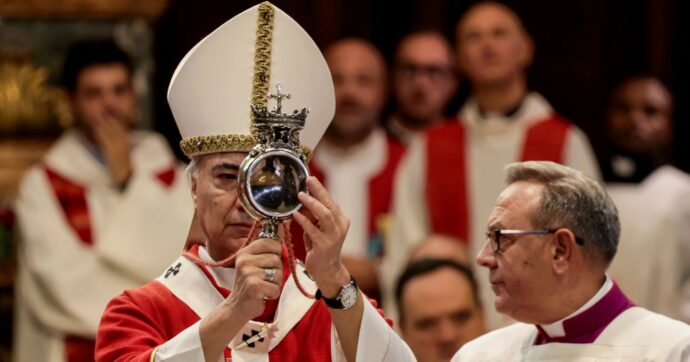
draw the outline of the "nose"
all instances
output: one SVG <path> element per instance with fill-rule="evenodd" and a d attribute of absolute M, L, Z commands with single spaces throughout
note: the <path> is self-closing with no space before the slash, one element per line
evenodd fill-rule
<path fill-rule="evenodd" d="M 637 128 L 644 126 L 646 120 L 643 111 L 640 109 L 631 109 L 628 114 L 628 116 L 630 119 L 633 126 Z"/>
<path fill-rule="evenodd" d="M 495 254 L 492 248 L 488 239 L 487 240 L 479 253 L 476 258 L 476 263 L 480 266 L 492 269 L 496 268 L 496 261 Z"/>
<path fill-rule="evenodd" d="M 121 96 L 114 90 L 108 89 L 110 90 L 104 91 L 102 93 L 102 100 L 105 105 L 109 107 L 115 107 L 120 101 Z"/>
<path fill-rule="evenodd" d="M 430 71 L 426 69 L 420 69 L 413 75 L 412 79 L 413 85 L 419 88 L 420 87 L 429 87 L 433 86 L 432 77 L 432 75 Z"/>
<path fill-rule="evenodd" d="M 437 337 L 439 342 L 446 344 L 449 343 L 453 343 L 458 340 L 459 336 L 458 329 L 456 325 L 451 320 L 443 319 L 440 324 Z"/>
<path fill-rule="evenodd" d="M 347 78 L 342 80 L 335 86 L 336 94 L 342 96 L 346 96 L 350 97 L 358 95 L 358 88 L 356 80 Z"/>
<path fill-rule="evenodd" d="M 240 217 L 243 221 L 248 221 L 252 220 L 252 217 L 248 214 L 244 208 L 240 199 L 239 194 L 235 199 L 231 209 L 233 213 L 238 213 Z M 237 194 L 238 193 L 242 191 L 236 190 Z"/>

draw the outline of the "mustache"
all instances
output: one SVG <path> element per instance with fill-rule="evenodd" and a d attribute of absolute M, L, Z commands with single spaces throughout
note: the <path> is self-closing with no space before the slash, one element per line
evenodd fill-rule
<path fill-rule="evenodd" d="M 356 99 L 352 97 L 343 97 L 345 98 L 341 98 L 337 103 L 337 107 L 361 107 L 361 102 L 360 102 Z"/>

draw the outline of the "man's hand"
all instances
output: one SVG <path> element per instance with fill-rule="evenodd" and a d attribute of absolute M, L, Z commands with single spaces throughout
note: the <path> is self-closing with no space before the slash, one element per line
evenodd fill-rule
<path fill-rule="evenodd" d="M 110 173 L 116 185 L 121 186 L 125 184 L 131 174 L 132 170 L 130 151 L 130 134 L 125 122 L 117 118 L 121 116 L 108 113 L 101 118 L 97 120 L 93 123 L 93 136 L 95 141 L 103 154 Z"/>
<path fill-rule="evenodd" d="M 282 264 L 280 256 L 282 249 L 281 243 L 272 239 L 257 239 L 238 251 L 235 261 L 235 284 L 230 296 L 226 299 L 201 320 L 199 332 L 204 355 L 207 361 L 215 361 L 221 356 L 226 346 L 248 321 L 260 315 L 264 310 L 264 299 L 275 299 L 279 297 L 282 278 Z M 267 280 L 267 274 L 265 270 L 275 270 L 271 280 Z"/>
<path fill-rule="evenodd" d="M 280 288 L 283 275 L 281 258 L 282 246 L 279 241 L 271 239 L 257 239 L 239 251 L 235 260 L 235 283 L 232 293 L 225 302 L 234 306 L 235 311 L 245 317 L 247 321 L 260 315 L 264 310 L 264 299 L 278 299 L 281 292 Z M 271 281 L 267 279 L 267 270 L 273 270 Z"/>
<path fill-rule="evenodd" d="M 297 195 L 304 206 L 301 210 L 293 214 L 294 219 L 301 225 L 305 233 L 305 239 L 308 251 L 305 262 L 307 271 L 314 279 L 323 296 L 331 299 L 337 295 L 341 287 L 350 281 L 350 276 L 341 259 L 341 249 L 350 224 L 349 218 L 343 213 L 338 204 L 334 201 L 320 182 L 314 177 L 309 177 L 306 182 L 311 195 L 301 192 Z"/>

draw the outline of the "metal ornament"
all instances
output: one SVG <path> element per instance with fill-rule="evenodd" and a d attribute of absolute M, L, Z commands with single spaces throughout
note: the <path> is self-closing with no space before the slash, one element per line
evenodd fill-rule
<path fill-rule="evenodd" d="M 290 94 L 283 93 L 281 84 L 277 84 L 277 94 L 269 94 L 268 98 L 276 100 L 276 107 L 270 111 L 264 106 L 251 106 L 254 120 L 253 124 L 256 143 L 240 166 L 238 177 L 239 198 L 245 210 L 253 217 L 262 222 L 262 230 L 258 237 L 280 240 L 277 230 L 278 225 L 292 216 L 302 205 L 297 196 L 300 191 L 307 192 L 306 183 L 309 172 L 306 165 L 307 158 L 300 148 L 299 133 L 304 126 L 309 109 L 294 110 L 291 114 L 282 113 L 282 101 L 290 98 Z"/>

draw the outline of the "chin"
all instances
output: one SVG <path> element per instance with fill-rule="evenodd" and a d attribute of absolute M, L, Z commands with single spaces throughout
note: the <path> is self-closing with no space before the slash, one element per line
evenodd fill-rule
<path fill-rule="evenodd" d="M 510 310 L 509 306 L 509 302 L 503 297 L 499 296 L 496 296 L 496 298 L 494 302 L 494 306 L 497 312 L 501 313 L 502 314 L 507 314 Z"/>
<path fill-rule="evenodd" d="M 217 245 L 216 249 L 221 250 L 232 253 L 237 252 L 242 246 L 245 241 L 246 237 L 238 238 L 233 236 L 227 235 L 223 235 L 221 238 L 209 239 L 209 245 Z"/>
<path fill-rule="evenodd" d="M 485 85 L 500 85 L 504 84 L 511 79 L 510 75 L 505 72 L 501 71 L 488 71 L 480 73 L 476 80 L 477 83 Z"/>

